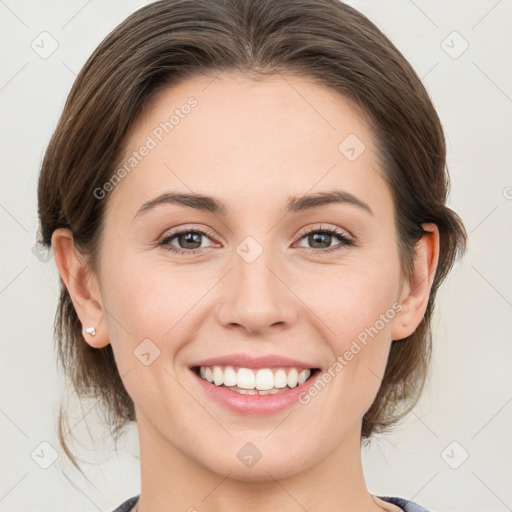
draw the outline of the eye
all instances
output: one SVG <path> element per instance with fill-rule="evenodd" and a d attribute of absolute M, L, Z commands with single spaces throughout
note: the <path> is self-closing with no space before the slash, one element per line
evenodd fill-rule
<path fill-rule="evenodd" d="M 204 247 L 202 244 L 203 240 L 200 240 L 204 237 L 208 238 L 213 237 L 213 233 L 209 230 L 205 230 L 187 227 L 179 230 L 176 230 L 166 235 L 158 244 L 160 246 L 164 246 L 168 251 L 180 254 L 196 254 L 202 251 Z M 172 245 L 172 243 L 175 239 L 178 246 Z"/>
<path fill-rule="evenodd" d="M 214 236 L 213 231 L 187 227 L 175 230 L 165 236 L 158 244 L 167 250 L 174 253 L 184 255 L 184 254 L 193 255 L 203 252 L 208 246 L 204 247 L 202 239 L 206 237 L 211 240 Z M 314 247 L 304 249 L 314 253 L 329 253 L 355 244 L 348 234 L 336 228 L 325 228 L 321 227 L 301 233 L 300 240 L 306 239 Z M 337 238 L 341 242 L 331 247 L 331 242 Z M 178 246 L 172 244 L 175 242 Z"/>
<path fill-rule="evenodd" d="M 325 228 L 321 227 L 302 233 L 301 240 L 306 238 L 308 243 L 312 244 L 313 247 L 307 249 L 315 253 L 327 253 L 341 249 L 345 247 L 354 245 L 354 242 L 350 236 L 344 232 L 336 228 Z M 331 247 L 331 242 L 337 238 L 341 242 Z"/>

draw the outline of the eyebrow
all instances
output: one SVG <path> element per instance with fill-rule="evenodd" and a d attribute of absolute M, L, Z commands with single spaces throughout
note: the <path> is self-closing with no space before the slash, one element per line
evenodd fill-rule
<path fill-rule="evenodd" d="M 299 212 L 333 204 L 351 204 L 360 208 L 373 216 L 374 214 L 369 205 L 358 197 L 347 191 L 337 189 L 332 191 L 320 192 L 310 194 L 289 196 L 286 205 L 286 212 Z M 200 194 L 188 193 L 167 192 L 156 197 L 144 203 L 137 211 L 134 218 L 162 204 L 176 204 L 192 208 L 199 210 L 224 216 L 228 215 L 228 210 L 224 203 L 212 196 Z"/>

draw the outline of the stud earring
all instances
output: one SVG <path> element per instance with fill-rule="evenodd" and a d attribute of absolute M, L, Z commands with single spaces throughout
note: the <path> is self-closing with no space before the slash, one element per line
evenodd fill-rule
<path fill-rule="evenodd" d="M 91 335 L 91 336 L 95 336 L 96 335 L 96 331 L 94 327 L 89 327 L 85 329 L 84 328 L 84 332 Z"/>

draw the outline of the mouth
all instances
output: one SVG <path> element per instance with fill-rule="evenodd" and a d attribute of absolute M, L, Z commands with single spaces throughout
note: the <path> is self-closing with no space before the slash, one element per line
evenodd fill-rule
<path fill-rule="evenodd" d="M 240 366 L 226 365 L 215 365 L 213 366 L 195 366 L 190 369 L 201 379 L 214 386 L 243 395 L 272 395 L 285 393 L 304 384 L 315 376 L 321 370 L 317 368 L 285 367 L 261 368 L 248 368 Z"/>

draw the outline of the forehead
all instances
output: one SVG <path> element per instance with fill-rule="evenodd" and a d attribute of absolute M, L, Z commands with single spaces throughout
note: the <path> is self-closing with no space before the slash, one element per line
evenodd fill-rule
<path fill-rule="evenodd" d="M 341 186 L 356 194 L 369 196 L 372 188 L 385 186 L 378 167 L 373 137 L 365 114 L 339 93 L 310 79 L 280 74 L 256 80 L 236 73 L 225 73 L 217 76 L 199 76 L 159 92 L 145 107 L 130 129 L 125 142 L 125 154 L 120 166 L 132 159 L 128 174 L 113 191 L 111 202 L 118 204 L 126 200 L 147 199 L 167 188 L 175 190 L 204 192 L 236 199 L 247 206 L 247 201 L 275 202 L 279 193 L 298 194 Z"/>

